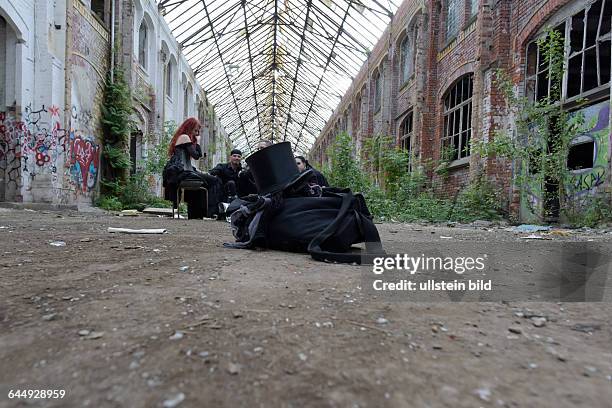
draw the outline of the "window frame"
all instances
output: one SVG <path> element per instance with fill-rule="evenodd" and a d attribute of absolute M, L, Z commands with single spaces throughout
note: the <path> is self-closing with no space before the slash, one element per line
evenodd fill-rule
<path fill-rule="evenodd" d="M 374 114 L 378 114 L 382 109 L 382 96 L 383 98 L 382 91 L 382 81 L 383 83 L 381 69 L 377 68 L 375 72 L 374 79 L 375 92 L 374 97 Z"/>
<path fill-rule="evenodd" d="M 445 29 L 444 36 L 446 43 L 448 43 L 458 36 L 458 35 L 461 30 L 461 26 L 465 9 L 465 0 L 447 0 L 445 10 Z M 453 29 L 451 32 L 449 25 L 451 13 L 451 3 L 455 6 L 453 10 L 455 12 L 453 20 L 454 22 Z"/>
<path fill-rule="evenodd" d="M 440 156 L 444 161 L 443 150 L 448 146 L 453 146 L 454 153 L 450 160 L 451 162 L 469 158 L 471 154 L 470 143 L 473 131 L 473 106 L 472 102 L 473 98 L 474 72 L 470 72 L 463 75 L 452 84 L 443 95 L 442 99 L 443 113 L 443 122 L 441 143 Z M 468 96 L 463 100 L 458 103 L 458 98 L 459 86 L 461 86 L 461 97 L 464 98 L 463 86 L 466 79 L 468 80 L 469 92 Z M 450 100 L 447 105 L 447 99 L 452 97 L 454 90 L 455 102 L 451 107 Z M 466 123 L 464 116 L 465 106 L 467 109 L 468 118 Z M 456 119 L 457 111 L 459 115 L 459 124 L 455 123 Z M 455 138 L 458 138 L 458 146 L 455 145 Z M 464 123 L 469 124 L 464 130 Z M 449 125 L 452 119 L 452 127 Z M 458 132 L 454 130 L 458 128 Z"/>
<path fill-rule="evenodd" d="M 143 18 L 139 27 L 138 34 L 138 62 L 141 67 L 146 71 L 148 68 L 148 60 L 149 52 L 148 45 L 149 37 L 148 39 L 149 28 L 144 17 Z M 141 36 L 141 32 L 144 27 L 144 44 Z M 142 56 L 142 61 L 140 60 Z"/>
<path fill-rule="evenodd" d="M 612 65 L 608 77 L 608 81 L 584 92 L 584 74 L 585 56 L 588 50 L 595 49 L 596 71 L 598 85 L 601 80 L 601 65 L 600 54 L 601 43 L 608 42 L 612 55 L 612 29 L 607 33 L 601 36 L 601 31 L 606 4 L 612 9 L 612 0 L 596 0 L 556 22 L 555 29 L 563 25 L 564 51 L 564 63 L 566 67 L 561 84 L 560 103 L 567 107 L 577 105 L 580 99 L 597 99 L 609 94 L 612 83 Z M 540 70 L 540 48 L 537 44 L 538 40 L 543 37 L 546 33 L 538 33 L 525 47 L 524 89 L 525 95 L 531 103 L 538 101 L 538 76 L 549 69 Z M 579 56 L 582 58 L 580 70 L 580 91 L 575 95 L 568 97 L 568 89 L 570 82 L 570 76 L 569 66 L 570 60 Z M 587 46 L 587 30 L 588 12 L 594 4 L 600 1 L 602 5 L 594 39 L 594 44 Z M 582 38 L 582 46 L 580 50 L 572 51 L 572 25 L 574 17 L 584 12 Z M 535 74 L 530 74 L 530 49 L 533 45 L 536 51 Z M 533 98 L 530 92 L 530 83 L 533 83 Z M 550 95 L 550 79 L 547 93 Z"/>
<path fill-rule="evenodd" d="M 414 111 L 411 107 L 404 116 L 400 122 L 399 131 L 399 136 L 398 147 L 402 150 L 407 152 L 409 156 L 408 167 L 408 171 L 412 171 L 412 157 L 414 145 Z M 405 124 L 409 124 L 409 131 L 405 131 Z M 408 140 L 408 149 L 404 148 L 406 147 L 405 141 Z"/>

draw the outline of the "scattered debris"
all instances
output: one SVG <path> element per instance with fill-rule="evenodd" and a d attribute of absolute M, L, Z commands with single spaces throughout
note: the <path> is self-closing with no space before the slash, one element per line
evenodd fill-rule
<path fill-rule="evenodd" d="M 133 209 L 129 209 L 127 210 L 123 210 L 118 214 L 121 216 L 138 216 L 139 214 L 139 212 L 137 210 Z"/>
<path fill-rule="evenodd" d="M 546 325 L 547 319 L 544 317 L 533 317 L 531 318 L 532 324 L 536 327 L 543 327 Z"/>
<path fill-rule="evenodd" d="M 453 239 L 453 237 L 451 236 L 440 236 L 440 239 Z"/>
<path fill-rule="evenodd" d="M 546 350 L 547 352 L 553 356 L 558 360 L 562 362 L 566 362 L 567 360 L 567 358 L 563 355 L 557 351 L 557 350 L 550 346 L 548 346 Z"/>
<path fill-rule="evenodd" d="M 104 332 L 100 332 L 92 331 L 90 334 L 85 336 L 84 338 L 88 340 L 93 340 L 98 339 L 104 336 Z"/>
<path fill-rule="evenodd" d="M 572 330 L 586 333 L 590 334 L 593 332 L 601 329 L 601 325 L 597 324 L 587 324 L 579 323 L 577 324 L 576 324 L 571 328 Z"/>
<path fill-rule="evenodd" d="M 553 228 L 550 226 L 546 226 L 527 224 L 524 224 L 517 226 L 510 229 L 511 231 L 525 233 L 530 233 L 542 231 L 549 231 Z"/>
<path fill-rule="evenodd" d="M 301 352 L 297 354 L 299 355 L 298 356 L 301 361 L 306 361 L 307 359 L 307 355 Z"/>
<path fill-rule="evenodd" d="M 56 320 L 57 314 L 58 313 L 50 313 L 52 314 L 47 314 L 42 316 L 42 319 L 46 321 Z"/>
<path fill-rule="evenodd" d="M 189 268 L 189 266 L 183 266 L 179 268 L 181 272 L 184 272 L 188 270 Z"/>
<path fill-rule="evenodd" d="M 241 366 L 240 365 L 236 363 L 230 362 L 228 365 L 227 370 L 231 375 L 235 375 L 239 374 L 241 370 Z"/>
<path fill-rule="evenodd" d="M 491 390 L 488 388 L 484 387 L 482 388 L 476 389 L 474 392 L 481 400 L 486 401 L 490 401 L 491 394 Z"/>
<path fill-rule="evenodd" d="M 548 233 L 548 235 L 564 236 L 563 237 L 569 236 L 573 233 L 571 231 L 567 230 L 553 230 Z"/>
<path fill-rule="evenodd" d="M 184 393 L 180 393 L 176 395 L 163 401 L 163 407 L 166 408 L 175 408 L 185 400 L 185 395 Z"/>
<path fill-rule="evenodd" d="M 171 340 L 178 340 L 183 338 L 184 337 L 184 333 L 180 331 L 175 331 L 175 333 L 171 336 L 168 338 Z"/>
<path fill-rule="evenodd" d="M 511 327 L 507 329 L 509 332 L 517 334 L 521 334 L 522 333 L 522 329 L 518 327 Z"/>
<path fill-rule="evenodd" d="M 376 321 L 377 324 L 387 324 L 389 323 L 388 319 L 387 319 L 383 317 L 379 317 Z"/>
<path fill-rule="evenodd" d="M 54 241 L 49 243 L 52 246 L 59 247 L 63 247 L 67 245 L 66 244 L 64 241 Z"/>
<path fill-rule="evenodd" d="M 90 331 L 85 329 L 84 330 L 80 330 L 78 333 L 79 336 L 86 336 L 90 334 Z"/>
<path fill-rule="evenodd" d="M 163 234 L 167 233 L 167 229 L 136 229 L 122 228 L 108 227 L 108 232 L 111 233 L 116 233 L 139 234 Z"/>
<path fill-rule="evenodd" d="M 550 238 L 545 237 L 541 235 L 538 235 L 532 234 L 527 236 L 521 237 L 519 238 L 524 239 L 544 240 L 550 240 Z"/>

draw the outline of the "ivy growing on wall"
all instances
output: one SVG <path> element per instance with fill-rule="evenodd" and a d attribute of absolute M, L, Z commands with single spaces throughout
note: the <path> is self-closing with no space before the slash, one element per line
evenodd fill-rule
<path fill-rule="evenodd" d="M 102 196 L 119 196 L 128 179 L 130 164 L 130 158 L 128 152 L 128 146 L 130 134 L 133 129 L 133 124 L 131 117 L 133 110 L 131 93 L 123 71 L 120 67 L 115 67 L 113 73 L 109 72 L 106 79 L 102 109 L 103 140 L 102 167 Z"/>

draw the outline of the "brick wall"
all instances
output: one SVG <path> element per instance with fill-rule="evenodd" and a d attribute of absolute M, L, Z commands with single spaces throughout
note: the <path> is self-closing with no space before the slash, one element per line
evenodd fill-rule
<path fill-rule="evenodd" d="M 351 131 L 356 142 L 377 133 L 386 133 L 398 137 L 398 127 L 404 113 L 412 109 L 414 117 L 413 134 L 415 151 L 419 153 L 422 163 L 439 161 L 443 131 L 443 99 L 445 94 L 458 79 L 469 73 L 473 74 L 472 121 L 472 140 L 492 140 L 498 130 L 512 131 L 514 126 L 502 95 L 495 85 L 493 72 L 499 67 L 508 70 L 520 91 L 522 86 L 526 45 L 557 11 L 566 8 L 579 10 L 585 6 L 585 1 L 549 0 L 480 0 L 478 15 L 472 17 L 467 7 L 460 17 L 459 32 L 455 38 L 447 40 L 445 34 L 446 2 L 406 0 L 401 5 L 393 19 L 315 143 L 311 155 L 316 163 L 326 162 L 325 147 L 334 136 L 333 125 L 350 103 L 356 108 L 357 94 L 361 91 L 363 95 L 361 114 L 362 126 L 358 126 L 356 113 Z M 512 181 L 513 163 L 496 158 L 482 158 L 472 153 L 469 158 L 451 167 L 448 173 L 442 176 L 433 171 L 435 165 L 427 170 L 427 174 L 435 189 L 441 196 L 452 197 L 473 179 L 482 174 L 503 192 L 503 205 L 517 216 L 518 210 L 518 192 Z M 399 84 L 399 45 L 405 30 L 412 20 L 419 24 L 415 72 L 413 79 L 406 84 Z M 380 113 L 373 112 L 373 72 L 386 57 L 385 71 L 389 77 L 385 84 L 386 98 Z"/>

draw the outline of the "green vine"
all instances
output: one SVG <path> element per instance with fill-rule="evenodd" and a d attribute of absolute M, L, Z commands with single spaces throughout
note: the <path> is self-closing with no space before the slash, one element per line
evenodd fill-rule
<path fill-rule="evenodd" d="M 116 67 L 113 73 L 109 72 L 106 79 L 102 109 L 103 141 L 103 151 L 102 156 L 103 160 L 102 185 L 102 195 L 118 196 L 121 192 L 122 187 L 127 183 L 130 160 L 128 152 L 129 137 L 133 127 L 131 116 L 133 112 L 132 98 L 129 86 L 121 68 Z"/>
<path fill-rule="evenodd" d="M 514 181 L 521 192 L 524 203 L 529 211 L 544 221 L 557 219 L 563 216 L 571 223 L 577 225 L 594 224 L 593 218 L 597 218 L 590 209 L 594 206 L 601 205 L 600 200 L 596 197 L 589 195 L 579 203 L 575 200 L 575 194 L 571 172 L 567 165 L 568 155 L 572 140 L 592 127 L 595 123 L 585 124 L 584 114 L 569 114 L 560 102 L 562 79 L 566 69 L 564 55 L 564 36 L 559 31 L 549 28 L 545 36 L 536 42 L 549 69 L 548 74 L 551 83 L 550 94 L 537 101 L 532 101 L 516 94 L 513 83 L 508 74 L 501 69 L 496 71 L 494 83 L 504 96 L 508 107 L 515 120 L 516 134 L 504 130 L 496 131 L 490 141 L 473 142 L 473 151 L 484 157 L 493 155 L 514 161 L 520 169 Z M 529 186 L 541 186 L 543 203 L 536 205 L 526 197 Z M 599 222 L 604 220 L 603 216 L 599 218 Z M 583 99 L 579 104 L 585 104 Z"/>

